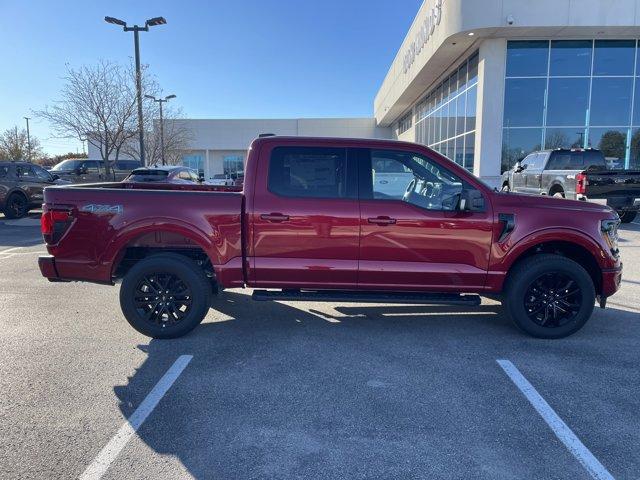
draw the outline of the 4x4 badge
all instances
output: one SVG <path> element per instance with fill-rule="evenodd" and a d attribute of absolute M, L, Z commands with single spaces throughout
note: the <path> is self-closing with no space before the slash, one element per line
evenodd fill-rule
<path fill-rule="evenodd" d="M 119 214 L 123 213 L 123 205 L 115 205 L 93 204 L 89 204 L 84 206 L 80 210 L 84 212 L 99 213 Z"/>

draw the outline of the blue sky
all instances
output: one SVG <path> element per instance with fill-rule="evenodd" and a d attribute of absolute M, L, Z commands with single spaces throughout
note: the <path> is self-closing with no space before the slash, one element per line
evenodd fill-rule
<path fill-rule="evenodd" d="M 102 59 L 125 63 L 133 56 L 133 35 L 103 21 L 105 14 L 141 25 L 147 17 L 164 16 L 168 23 L 141 34 L 141 56 L 167 94 L 177 94 L 176 102 L 189 118 L 257 118 L 371 116 L 373 99 L 420 5 L 422 0 L 306 0 L 118 1 L 42 1 L 0 0 L 0 131 L 24 124 L 23 117 L 55 100 L 61 87 L 66 63 L 75 67 Z M 46 152 L 54 154 L 81 149 L 79 142 L 54 138 L 46 122 L 33 118 L 30 129 L 41 141 Z"/>

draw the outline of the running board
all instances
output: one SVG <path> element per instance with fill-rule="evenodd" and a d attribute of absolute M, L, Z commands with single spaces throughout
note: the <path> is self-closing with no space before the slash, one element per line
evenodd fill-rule
<path fill-rule="evenodd" d="M 449 293 L 404 293 L 373 291 L 343 291 L 321 290 L 314 291 L 308 290 L 284 290 L 280 291 L 254 290 L 251 298 L 256 301 L 306 301 L 329 302 L 384 303 L 417 304 L 442 305 L 455 305 L 478 306 L 481 302 L 480 295 L 464 295 Z"/>

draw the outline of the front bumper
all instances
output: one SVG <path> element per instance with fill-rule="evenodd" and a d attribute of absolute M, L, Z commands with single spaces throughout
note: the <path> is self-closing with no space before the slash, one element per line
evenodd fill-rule
<path fill-rule="evenodd" d="M 601 296 L 606 297 L 613 295 L 620 287 L 621 282 L 622 278 L 622 264 L 619 268 L 603 270 L 602 275 L 602 281 Z"/>

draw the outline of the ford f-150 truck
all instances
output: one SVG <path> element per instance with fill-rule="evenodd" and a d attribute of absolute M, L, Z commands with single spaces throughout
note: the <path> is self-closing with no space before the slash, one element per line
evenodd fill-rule
<path fill-rule="evenodd" d="M 522 330 L 535 337 L 558 338 L 574 333 L 588 321 L 597 298 L 602 306 L 620 286 L 622 267 L 617 245 L 618 215 L 609 207 L 590 203 L 494 191 L 464 169 L 423 145 L 386 140 L 274 137 L 257 138 L 249 147 L 243 192 L 216 191 L 216 186 L 109 183 L 46 188 L 41 227 L 49 254 L 39 258 L 41 273 L 51 281 L 86 281 L 112 285 L 121 280 L 120 301 L 124 316 L 135 329 L 156 339 L 182 336 L 200 323 L 210 308 L 213 294 L 225 288 L 252 287 L 254 300 L 308 300 L 342 302 L 479 305 L 481 295 L 501 299 L 509 315 Z M 385 173 L 408 173 L 403 190 L 377 182 Z"/>
<path fill-rule="evenodd" d="M 640 203 L 640 170 L 609 169 L 606 159 L 601 151 L 592 149 L 557 149 L 532 152 L 521 161 L 516 163 L 513 168 L 503 173 L 502 180 L 502 189 L 508 191 L 598 202 L 612 207 L 617 211 L 623 223 L 630 223 L 636 218 Z"/>

